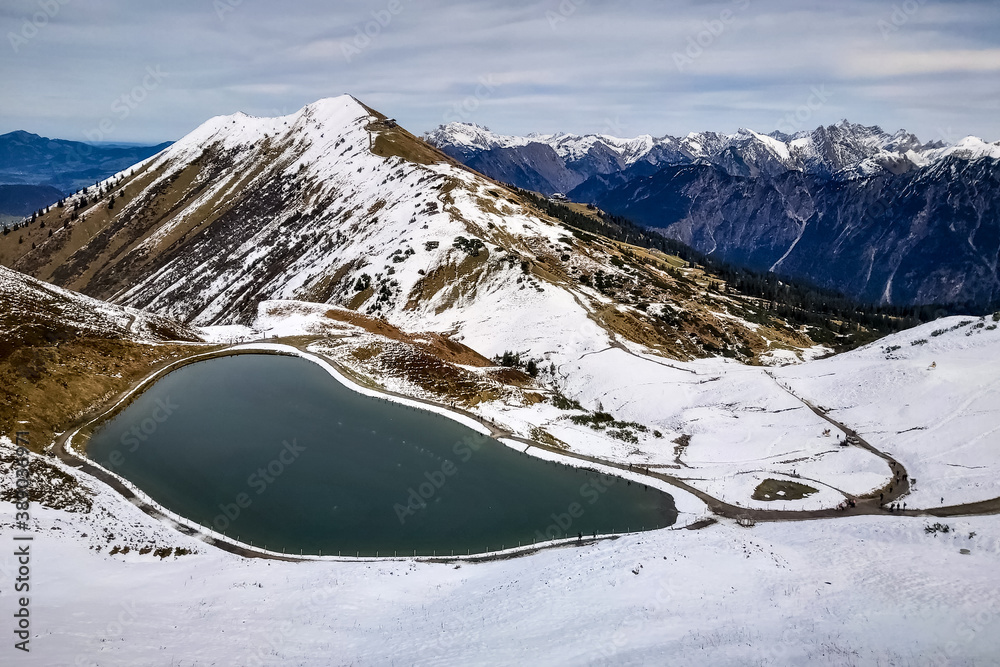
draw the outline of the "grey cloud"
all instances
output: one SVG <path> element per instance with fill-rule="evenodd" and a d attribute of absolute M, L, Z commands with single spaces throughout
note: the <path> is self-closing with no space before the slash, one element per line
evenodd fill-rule
<path fill-rule="evenodd" d="M 893 129 L 903 126 L 931 140 L 942 127 L 992 140 L 1000 138 L 1000 78 L 988 63 L 1000 43 L 1000 3 L 929 0 L 808 2 L 787 3 L 776 0 L 655 1 L 537 0 L 464 2 L 399 0 L 267 3 L 263 0 L 185 0 L 169 3 L 132 3 L 116 0 L 8 0 L 0 10 L 0 75 L 6 86 L 0 102 L 0 131 L 19 129 L 78 140 L 109 115 L 116 123 L 108 141 L 153 141 L 178 138 L 211 116 L 240 110 L 258 114 L 288 113 L 320 97 L 350 92 L 419 132 L 452 118 L 457 104 L 473 109 L 461 117 L 504 132 L 557 131 L 677 134 L 697 130 L 774 129 L 781 118 L 806 103 L 813 86 L 827 86 L 833 93 L 808 119 L 814 126 L 843 118 Z M 122 119 L 111 107 L 140 86 L 149 66 L 159 66 L 168 76 Z M 29 40 L 10 44 L 35 13 L 55 2 L 60 8 Z"/>

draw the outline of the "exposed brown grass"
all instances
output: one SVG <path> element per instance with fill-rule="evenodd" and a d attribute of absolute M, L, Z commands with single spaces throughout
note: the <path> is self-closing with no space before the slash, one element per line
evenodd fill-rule
<path fill-rule="evenodd" d="M 368 316 L 352 311 L 340 309 L 332 309 L 325 315 L 330 319 L 358 326 L 371 333 L 393 340 L 409 344 L 450 363 L 479 367 L 490 367 L 494 364 L 474 350 L 443 335 L 432 332 L 413 334 L 407 333 L 384 320 Z"/>
<path fill-rule="evenodd" d="M 0 432 L 30 431 L 31 450 L 40 451 L 53 442 L 55 434 L 66 431 L 81 417 L 164 365 L 197 352 L 204 352 L 207 348 L 182 345 L 147 345 L 125 341 L 94 338 L 81 338 L 57 345 L 20 346 L 0 360 Z"/>

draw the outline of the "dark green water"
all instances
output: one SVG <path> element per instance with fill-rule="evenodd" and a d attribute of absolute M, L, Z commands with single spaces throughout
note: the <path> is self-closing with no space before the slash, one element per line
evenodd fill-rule
<path fill-rule="evenodd" d="M 672 496 L 644 485 L 540 460 L 507 447 L 445 417 L 358 394 L 341 385 L 323 369 L 307 360 L 271 355 L 243 355 L 198 362 L 167 375 L 96 432 L 88 446 L 88 456 L 136 484 L 160 504 L 182 516 L 246 542 L 279 551 L 332 554 L 413 554 L 481 552 L 551 538 L 664 527 L 677 519 Z"/>

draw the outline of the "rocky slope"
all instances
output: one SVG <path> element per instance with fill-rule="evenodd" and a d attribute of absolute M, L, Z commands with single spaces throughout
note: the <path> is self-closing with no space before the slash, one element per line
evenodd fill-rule
<path fill-rule="evenodd" d="M 74 420 L 120 391 L 161 363 L 174 359 L 192 349 L 188 343 L 201 341 L 200 332 L 166 318 L 130 308 L 109 304 L 44 283 L 0 266 L 0 432 L 30 431 L 32 446 L 37 449 L 50 445 L 56 433 L 64 431 Z"/>
<path fill-rule="evenodd" d="M 931 167 L 899 175 L 885 173 L 849 180 L 829 180 L 793 171 L 768 179 L 736 177 L 710 166 L 670 167 L 650 176 L 629 180 L 595 195 L 602 206 L 729 262 L 808 280 L 868 302 L 891 304 L 965 303 L 973 311 L 987 309 L 1000 299 L 1000 198 L 1000 161 L 991 159 L 966 160 L 949 156 Z"/>

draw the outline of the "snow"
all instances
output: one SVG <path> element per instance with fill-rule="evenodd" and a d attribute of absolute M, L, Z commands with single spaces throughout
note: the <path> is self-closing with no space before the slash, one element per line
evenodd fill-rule
<path fill-rule="evenodd" d="M 1000 142 L 988 143 L 975 136 L 967 136 L 954 145 L 926 152 L 927 163 L 932 163 L 951 156 L 967 160 L 973 160 L 985 157 L 993 159 L 1000 159 Z"/>
<path fill-rule="evenodd" d="M 858 448 L 837 446 L 844 435 L 816 415 L 778 385 L 762 369 L 716 360 L 707 360 L 670 367 L 614 348 L 584 357 L 558 370 L 567 377 L 564 390 L 586 406 L 603 408 L 621 420 L 644 423 L 665 433 L 665 437 L 612 453 L 603 448 L 599 440 L 592 441 L 590 454 L 670 468 L 669 473 L 713 495 L 736 505 L 773 509 L 812 509 L 835 506 L 845 499 L 844 492 L 861 496 L 888 482 L 889 470 L 879 458 Z M 799 478 L 817 480 L 840 491 L 825 489 L 800 501 L 754 501 L 751 497 L 754 487 L 765 478 Z M 549 425 L 546 430 L 582 449 L 589 442 L 572 437 L 566 429 Z M 673 440 L 685 434 L 692 438 L 677 465 Z"/>
<path fill-rule="evenodd" d="M 832 417 L 853 427 L 868 442 L 898 459 L 918 482 L 905 499 L 910 507 L 935 507 L 956 504 L 986 500 L 1000 496 L 1000 367 L 991 361 L 1000 358 L 1000 332 L 992 318 L 957 318 L 943 319 L 891 336 L 865 348 L 819 361 L 775 371 L 776 376 L 809 401 L 829 409 Z"/>
<path fill-rule="evenodd" d="M 991 664 L 1000 650 L 1000 518 L 993 516 L 949 521 L 950 533 L 926 534 L 926 520 L 888 516 L 756 525 L 748 530 L 725 521 L 701 530 L 664 530 L 487 563 L 442 564 L 415 560 L 286 562 L 242 559 L 170 530 L 93 482 L 83 481 L 94 490 L 94 510 L 88 515 L 32 507 L 31 653 L 13 657 L 18 665 L 238 665 L 539 664 L 661 664 L 666 658 L 684 664 L 858 664 Z M 198 553 L 179 557 L 108 553 L 111 543 L 187 547 Z M 4 581 L 11 581 L 15 565 L 11 550 L 4 550 L 0 565 Z M 0 502 L 0 525 L 10 525 L 13 506 Z"/>
<path fill-rule="evenodd" d="M 748 131 L 751 135 L 766 146 L 780 158 L 784 160 L 789 160 L 791 155 L 787 144 L 767 135 L 752 131 Z"/>
<path fill-rule="evenodd" d="M 891 135 L 876 126 L 868 127 L 843 120 L 831 127 L 799 132 L 785 140 L 749 129 L 743 129 L 731 134 L 712 132 L 691 132 L 682 137 L 665 136 L 661 138 L 644 135 L 630 139 L 597 134 L 579 135 L 560 133 L 544 135 L 534 134 L 523 137 L 496 134 L 485 128 L 461 123 L 452 123 L 428 134 L 428 139 L 438 147 L 456 146 L 469 155 L 498 147 L 515 148 L 535 142 L 551 146 L 564 161 L 571 163 L 584 157 L 599 146 L 619 157 L 623 168 L 644 160 L 657 164 L 656 149 L 677 150 L 691 160 L 715 162 L 731 148 L 737 148 L 755 160 L 759 152 L 752 144 L 760 144 L 788 170 L 802 170 L 819 165 L 831 168 L 840 179 L 862 178 L 883 172 L 885 163 L 906 159 L 920 167 L 928 166 L 949 156 L 969 160 L 985 157 L 1000 159 L 1000 142 L 988 143 L 977 137 L 967 137 L 954 145 L 941 148 L 923 148 L 916 137 L 902 129 Z"/>

